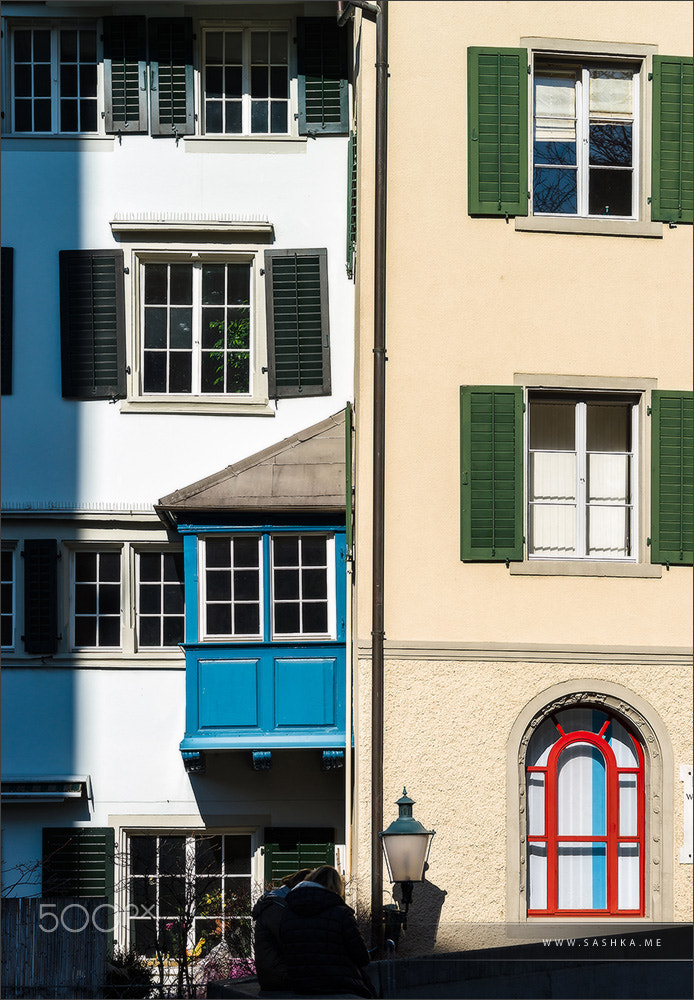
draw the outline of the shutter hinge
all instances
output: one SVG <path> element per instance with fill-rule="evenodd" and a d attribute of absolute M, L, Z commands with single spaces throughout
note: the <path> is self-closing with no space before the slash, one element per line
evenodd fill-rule
<path fill-rule="evenodd" d="M 265 274 L 266 272 L 265 268 L 260 268 L 259 271 L 259 273 L 261 276 Z"/>
<path fill-rule="evenodd" d="M 129 274 L 130 272 L 129 267 L 125 266 L 127 267 L 123 267 L 123 273 L 125 274 Z"/>
<path fill-rule="evenodd" d="M 651 546 L 652 542 L 651 537 L 647 537 L 646 541 L 646 545 L 649 546 Z"/>
<path fill-rule="evenodd" d="M 670 562 L 668 561 L 665 562 L 666 571 L 669 571 L 670 569 Z"/>
<path fill-rule="evenodd" d="M 651 72 L 649 72 L 647 78 L 649 82 L 653 80 L 653 73 Z"/>
<path fill-rule="evenodd" d="M 528 64 L 527 67 L 527 71 L 528 75 L 531 75 L 532 69 L 531 64 Z"/>
<path fill-rule="evenodd" d="M 650 196 L 647 197 L 647 202 L 648 204 L 652 204 L 652 197 Z"/>
<path fill-rule="evenodd" d="M 510 568 L 510 559 L 507 557 L 505 561 L 506 567 L 507 569 Z"/>
<path fill-rule="evenodd" d="M 652 413 L 652 409 L 651 406 L 647 406 L 646 411 L 646 412 L 649 417 Z"/>
<path fill-rule="evenodd" d="M 468 471 L 464 471 L 461 476 L 461 485 L 469 485 L 468 475 Z"/>
<path fill-rule="evenodd" d="M 522 402 L 522 412 L 525 413 L 526 411 L 526 404 L 524 399 Z"/>

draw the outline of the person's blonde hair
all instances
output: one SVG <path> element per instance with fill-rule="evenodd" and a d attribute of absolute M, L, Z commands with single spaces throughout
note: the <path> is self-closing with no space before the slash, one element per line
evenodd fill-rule
<path fill-rule="evenodd" d="M 344 901 L 345 893 L 345 889 L 344 880 L 341 874 L 333 867 L 325 865 L 315 869 L 306 877 L 306 881 L 314 882 L 339 895 Z"/>

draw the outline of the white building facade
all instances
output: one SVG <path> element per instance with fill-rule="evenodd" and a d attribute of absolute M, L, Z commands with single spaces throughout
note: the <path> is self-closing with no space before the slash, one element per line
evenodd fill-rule
<path fill-rule="evenodd" d="M 3 536 L 2 563 L 4 892 L 9 895 L 105 895 L 113 900 L 117 940 L 150 955 L 170 913 L 163 879 L 176 873 L 184 884 L 209 874 L 218 894 L 207 917 L 235 922 L 245 914 L 230 899 L 250 898 L 283 867 L 334 859 L 344 868 L 347 718 L 344 477 L 345 411 L 353 390 L 353 285 L 346 255 L 350 142 L 349 29 L 338 29 L 331 3 L 6 3 L 3 8 Z M 140 920 L 135 902 L 149 884 L 157 916 Z M 79 873 L 95 843 L 98 856 L 91 884 Z M 194 918 L 191 945 L 210 932 L 210 921 Z M 200 503 L 178 503 L 191 482 L 202 488 Z M 224 490 L 207 489 L 227 469 Z"/>

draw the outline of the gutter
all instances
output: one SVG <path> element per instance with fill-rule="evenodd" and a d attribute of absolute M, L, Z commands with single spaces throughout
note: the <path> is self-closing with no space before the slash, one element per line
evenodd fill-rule
<path fill-rule="evenodd" d="M 356 0 L 352 3 L 338 3 L 338 24 L 345 24 L 353 7 L 359 7 L 367 13 L 376 15 L 376 98 L 375 121 L 375 233 L 374 256 L 374 348 L 373 454 L 372 579 L 372 683 L 371 738 L 371 925 L 372 943 L 381 953 L 383 946 L 383 857 L 379 833 L 383 827 L 384 640 L 384 563 L 385 463 L 386 317 L 387 161 L 388 59 L 388 0 L 380 0 L 377 4 Z"/>

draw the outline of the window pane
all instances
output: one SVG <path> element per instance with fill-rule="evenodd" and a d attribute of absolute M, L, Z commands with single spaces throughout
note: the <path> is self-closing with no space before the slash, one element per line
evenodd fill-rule
<path fill-rule="evenodd" d="M 530 909 L 545 909 L 547 905 L 547 849 L 545 844 L 539 844 L 531 843 L 528 848 L 528 905 Z"/>
<path fill-rule="evenodd" d="M 192 383 L 192 357 L 190 352 L 175 352 L 170 355 L 169 374 L 170 379 L 169 386 L 169 391 L 173 393 L 180 392 L 190 392 Z"/>
<path fill-rule="evenodd" d="M 161 617 L 149 617 L 141 616 L 139 622 L 139 642 L 142 647 L 159 647 L 161 644 Z"/>
<path fill-rule="evenodd" d="M 528 766 L 543 766 L 547 764 L 550 749 L 559 738 L 560 734 L 556 726 L 552 720 L 548 718 L 543 721 L 535 730 L 529 742 L 526 760 Z"/>
<path fill-rule="evenodd" d="M 225 298 L 225 266 L 221 264 L 219 265 L 205 265 L 202 270 L 202 301 L 203 305 L 207 305 L 224 304 Z"/>
<path fill-rule="evenodd" d="M 234 633 L 237 635 L 257 635 L 260 631 L 260 617 L 258 604 L 235 604 L 234 609 Z"/>
<path fill-rule="evenodd" d="M 633 740 L 630 734 L 622 724 L 617 720 L 613 718 L 608 731 L 608 742 L 615 754 L 616 762 L 618 767 L 637 767 L 639 763 Z"/>
<path fill-rule="evenodd" d="M 632 530 L 631 526 L 632 512 L 630 507 L 596 504 L 591 504 L 587 513 L 587 552 L 589 556 L 608 558 L 625 558 L 631 555 L 631 542 Z"/>
<path fill-rule="evenodd" d="M 571 556 L 576 554 L 576 508 L 572 505 L 533 504 L 529 508 L 529 552 L 536 555 L 559 556 Z"/>
<path fill-rule="evenodd" d="M 221 836 L 211 836 L 209 837 L 197 837 L 195 841 L 196 865 L 196 870 L 197 874 L 201 874 L 205 873 L 209 874 L 214 873 L 222 875 L 222 840 Z"/>
<path fill-rule="evenodd" d="M 164 304 L 167 300 L 167 269 L 166 265 L 154 264 L 146 264 L 145 269 L 145 304 Z"/>
<path fill-rule="evenodd" d="M 49 64 L 34 65 L 33 77 L 34 91 L 34 96 L 39 97 L 50 97 L 51 91 L 51 69 Z M 48 107 L 48 103 L 44 106 Z"/>
<path fill-rule="evenodd" d="M 251 60 L 252 64 L 267 64 L 268 60 L 268 33 L 264 32 L 251 32 Z"/>
<path fill-rule="evenodd" d="M 274 134 L 286 133 L 288 129 L 287 125 L 288 121 L 288 111 L 286 102 L 281 102 L 273 101 L 271 104 L 271 132 Z"/>
<path fill-rule="evenodd" d="M 231 622 L 231 606 L 224 604 L 209 604 L 206 610 L 206 632 L 211 635 L 232 635 Z"/>
<path fill-rule="evenodd" d="M 597 453 L 587 455 L 587 495 L 589 502 L 608 502 L 624 504 L 630 502 L 631 459 L 629 455 Z"/>
<path fill-rule="evenodd" d="M 263 101 L 253 101 L 251 111 L 251 133 L 267 133 L 268 129 L 268 111 L 267 102 Z"/>
<path fill-rule="evenodd" d="M 206 97 L 209 99 L 221 99 L 222 93 L 223 70 L 222 66 L 213 66 L 207 65 L 205 73 L 205 79 Z"/>
<path fill-rule="evenodd" d="M 192 310 L 187 308 L 172 308 L 170 311 L 170 345 L 171 349 L 189 349 L 192 345 Z"/>
<path fill-rule="evenodd" d="M 242 107 L 240 102 L 225 101 L 225 132 L 228 134 L 240 134 L 242 131 Z"/>
<path fill-rule="evenodd" d="M 527 809 L 528 835 L 544 836 L 545 832 L 545 775 L 541 772 L 529 772 L 527 776 Z"/>
<path fill-rule="evenodd" d="M 214 102 L 208 101 L 206 104 L 206 131 L 211 134 L 220 134 L 222 131 L 222 106 L 221 102 Z"/>
<path fill-rule="evenodd" d="M 166 366 L 166 352 L 155 353 L 146 351 L 144 358 L 143 387 L 143 392 L 165 392 L 167 387 Z"/>
<path fill-rule="evenodd" d="M 227 64 L 240 64 L 242 61 L 242 32 L 225 32 L 224 40 L 225 48 L 225 60 Z"/>
<path fill-rule="evenodd" d="M 570 169 L 535 167 L 533 175 L 533 209 L 535 213 L 576 215 L 577 211 L 577 179 L 576 170 Z"/>
<path fill-rule="evenodd" d="M 632 125 L 612 124 L 591 124 L 589 153 L 591 165 L 626 166 L 632 166 Z"/>
<path fill-rule="evenodd" d="M 170 278 L 171 285 L 170 294 L 170 300 L 172 304 L 188 305 L 192 303 L 192 269 L 191 265 L 173 264 L 170 267 Z"/>
<path fill-rule="evenodd" d="M 302 605 L 303 620 L 302 623 L 302 632 L 310 634 L 321 634 L 326 633 L 328 629 L 327 610 L 327 603 L 309 602 Z"/>
<path fill-rule="evenodd" d="M 259 596 L 259 577 L 257 571 L 248 570 L 234 572 L 234 591 L 236 600 L 258 600 Z"/>
<path fill-rule="evenodd" d="M 636 836 L 638 832 L 637 787 L 637 774 L 619 774 L 619 836 Z"/>
<path fill-rule="evenodd" d="M 227 538 L 220 539 L 208 538 L 205 543 L 206 563 L 208 567 L 231 567 L 231 551 L 230 540 Z"/>
<path fill-rule="evenodd" d="M 223 34 L 220 32 L 208 32 L 205 37 L 206 39 L 206 57 L 208 63 L 215 63 L 220 64 L 223 60 Z"/>
<path fill-rule="evenodd" d="M 70 61 L 75 62 L 77 59 L 77 31 L 73 30 L 60 30 L 60 57 L 61 61 Z"/>
<path fill-rule="evenodd" d="M 593 215 L 606 216 L 632 216 L 632 174 L 631 170 L 591 169 L 590 176 L 589 213 Z"/>
<path fill-rule="evenodd" d="M 163 618 L 163 635 L 162 644 L 165 646 L 174 646 L 184 642 L 184 620 L 183 616 L 172 617 Z"/>
<path fill-rule="evenodd" d="M 589 844 L 565 843 L 558 845 L 558 905 L 560 909 L 605 909 L 607 904 L 606 879 L 606 849 L 604 844 Z"/>
<path fill-rule="evenodd" d="M 245 393 L 249 392 L 249 354 L 236 352 L 228 355 L 226 365 L 227 392 L 232 393 Z"/>
<path fill-rule="evenodd" d="M 224 839 L 225 870 L 227 874 L 251 874 L 251 839 L 246 835 L 226 835 Z"/>
<path fill-rule="evenodd" d="M 557 793 L 558 835 L 588 836 L 593 835 L 602 836 L 606 835 L 606 774 L 604 758 L 597 747 L 583 743 L 576 743 L 567 747 L 560 755 L 557 770 Z"/>
<path fill-rule="evenodd" d="M 276 566 L 299 566 L 298 543 L 298 537 L 294 536 L 281 536 L 273 539 L 273 561 Z"/>
<path fill-rule="evenodd" d="M 571 402 L 546 402 L 532 401 L 530 405 L 530 449 L 540 449 L 556 451 L 573 451 L 575 447 L 575 404 Z"/>
<path fill-rule="evenodd" d="M 275 605 L 274 618 L 274 629 L 277 634 L 297 634 L 300 630 L 299 605 L 298 603 L 281 603 Z"/>
<path fill-rule="evenodd" d="M 640 850 L 638 844 L 619 844 L 618 849 L 618 910 L 624 910 L 631 909 L 635 910 L 640 908 Z"/>
<path fill-rule="evenodd" d="M 236 567 L 249 567 L 258 566 L 259 548 L 258 538 L 250 537 L 248 538 L 236 538 L 234 544 L 234 562 Z"/>
<path fill-rule="evenodd" d="M 231 600 L 231 571 L 207 571 L 206 578 L 206 592 L 208 601 L 227 601 Z"/>
<path fill-rule="evenodd" d="M 598 115 L 631 115 L 633 110 L 633 72 L 629 70 L 609 69 L 591 69 L 589 75 L 590 113 Z"/>
<path fill-rule="evenodd" d="M 302 570 L 302 596 L 306 599 L 316 599 L 327 598 L 327 575 L 324 569 Z"/>

